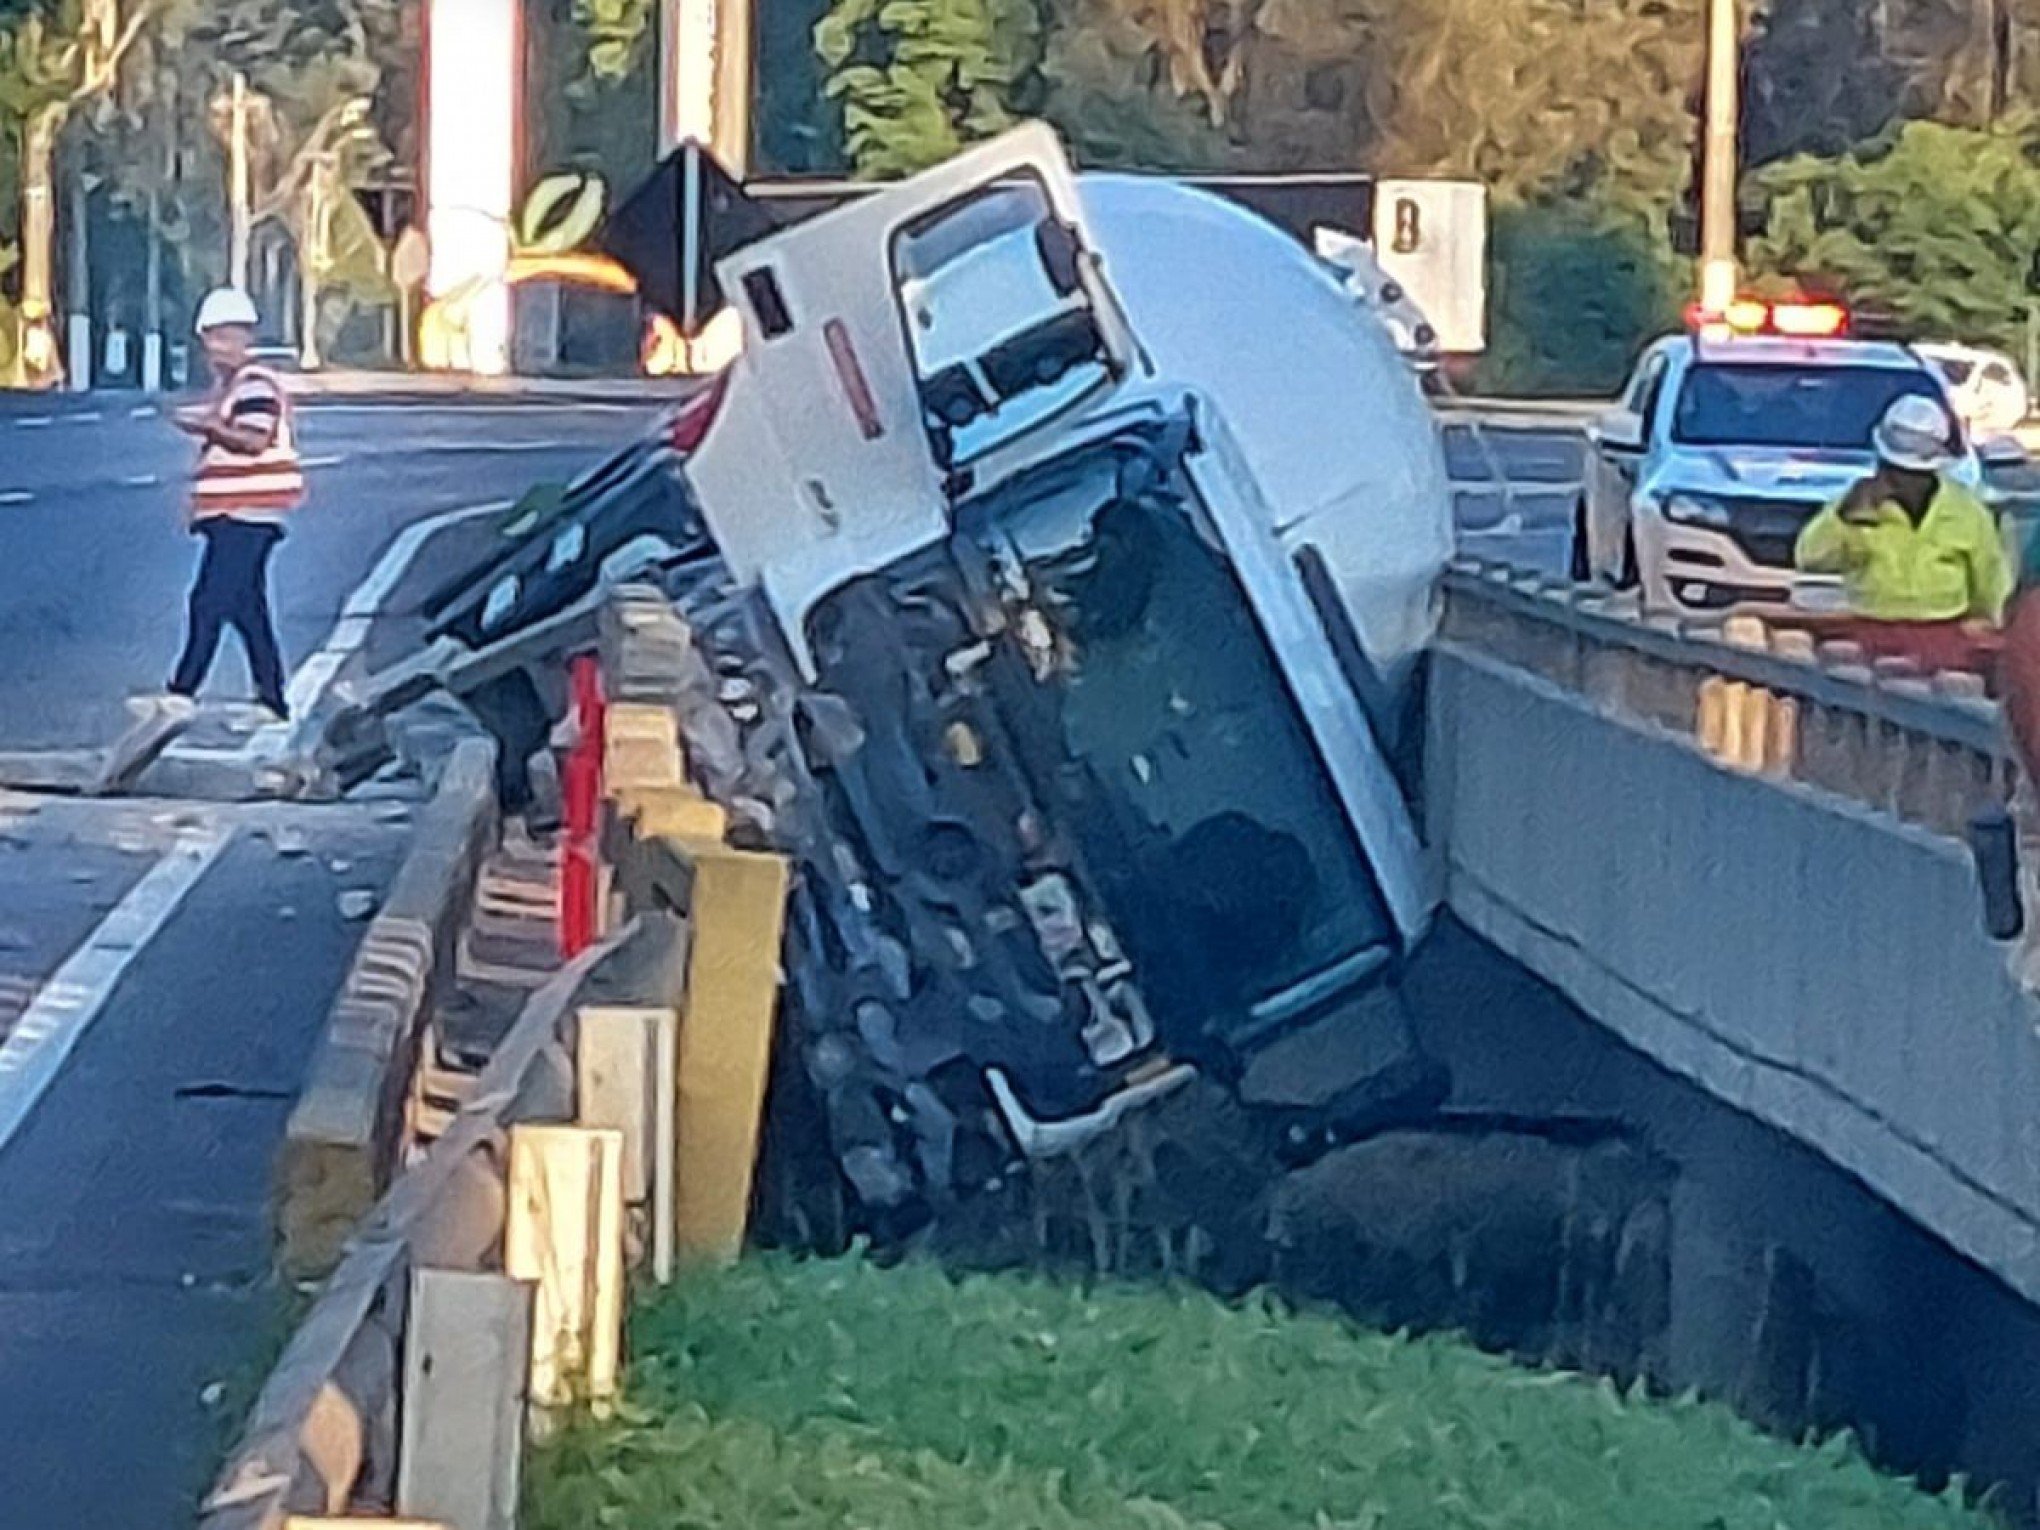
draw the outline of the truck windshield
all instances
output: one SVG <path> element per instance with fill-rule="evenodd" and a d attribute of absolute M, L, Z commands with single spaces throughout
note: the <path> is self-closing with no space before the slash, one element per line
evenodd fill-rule
<path fill-rule="evenodd" d="M 1114 497 L 1097 513 L 1090 535 L 1073 551 L 1028 563 L 1036 596 L 1057 630 L 1062 662 L 1054 685 L 1065 754 L 1083 787 L 1068 779 L 1063 801 L 1076 809 L 1091 865 L 1118 895 L 1113 902 L 1159 1015 L 1194 1015 L 1221 1036 L 1249 1026 L 1262 1002 L 1392 939 L 1393 924 L 1264 636 L 1233 576 L 1169 493 Z"/>
<path fill-rule="evenodd" d="M 1939 386 L 1927 370 L 1887 366 L 1795 366 L 1725 363 L 1696 366 L 1687 374 L 1671 419 L 1674 440 L 1691 445 L 1770 447 L 1869 451 L 1876 422 L 1895 398 L 1920 394 L 1946 404 Z"/>

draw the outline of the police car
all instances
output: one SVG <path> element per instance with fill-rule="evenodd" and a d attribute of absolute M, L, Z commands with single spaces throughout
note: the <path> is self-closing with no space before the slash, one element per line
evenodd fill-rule
<path fill-rule="evenodd" d="M 1911 393 L 1932 398 L 1958 420 L 1941 374 L 1909 346 L 1850 336 L 1847 312 L 1832 304 L 1738 302 L 1723 316 L 1694 317 L 1688 332 L 1663 338 L 1645 350 L 1616 408 L 1590 426 L 1586 474 L 1572 535 L 1571 577 L 1639 591 L 1645 609 L 1695 612 L 1773 605 L 1832 611 L 1842 604 L 1838 580 L 1794 571 L 1793 547 L 1805 521 L 1873 468 L 1872 429 L 1894 399 Z M 2022 463 L 2026 454 L 2010 437 L 1974 443 L 1958 424 L 1949 443 L 1955 479 L 1981 489 L 1985 467 Z"/>

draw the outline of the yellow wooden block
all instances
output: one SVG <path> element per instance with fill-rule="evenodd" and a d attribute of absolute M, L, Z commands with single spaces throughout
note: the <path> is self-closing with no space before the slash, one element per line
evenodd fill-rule
<path fill-rule="evenodd" d="M 683 845 L 695 862 L 687 991 L 679 1037 L 676 1174 L 678 1198 L 675 1235 L 682 1259 L 727 1263 L 739 1254 L 745 1234 L 769 1068 L 779 986 L 788 868 L 783 857 L 731 849 L 718 843 L 691 839 Z"/>
<path fill-rule="evenodd" d="M 618 1129 L 519 1123 L 511 1128 L 503 1271 L 514 1279 L 535 1281 L 532 1335 L 531 1398 L 536 1406 L 555 1407 L 613 1397 L 618 1380 L 623 1292 L 624 1140 Z"/>
<path fill-rule="evenodd" d="M 720 843 L 728 829 L 725 809 L 686 786 L 658 786 L 634 785 L 617 792 L 616 799 L 620 810 L 636 827 L 639 834 L 648 837 L 660 836 Z"/>
<path fill-rule="evenodd" d="M 684 780 L 683 760 L 679 742 L 677 719 L 671 710 L 661 705 L 643 703 L 617 703 L 606 709 L 604 725 L 604 779 L 611 792 L 631 786 L 676 786 Z"/>

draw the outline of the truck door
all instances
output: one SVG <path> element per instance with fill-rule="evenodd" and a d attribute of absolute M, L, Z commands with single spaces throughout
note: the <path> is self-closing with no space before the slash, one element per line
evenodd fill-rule
<path fill-rule="evenodd" d="M 1051 129 L 1036 123 L 1007 133 L 891 190 L 839 208 L 735 253 L 716 270 L 743 321 L 744 343 L 716 426 L 689 466 L 705 515 L 737 577 L 762 579 L 791 641 L 800 649 L 803 613 L 825 591 L 947 535 L 952 500 L 966 482 L 980 488 L 1013 467 L 1044 433 L 1103 399 L 1142 364 L 1139 348 L 1094 247 L 1070 165 Z"/>

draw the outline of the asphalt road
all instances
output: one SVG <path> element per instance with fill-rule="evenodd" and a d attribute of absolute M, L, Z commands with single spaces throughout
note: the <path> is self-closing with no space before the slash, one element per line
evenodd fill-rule
<path fill-rule="evenodd" d="M 191 459 L 190 445 L 159 417 L 93 401 L 48 409 L 0 408 L 0 656 L 0 749 L 103 746 L 124 726 L 123 697 L 161 686 L 180 642 L 185 597 L 198 549 L 182 525 L 183 490 Z M 363 402 L 328 403 L 303 410 L 301 432 L 313 493 L 277 555 L 273 593 L 287 666 L 295 666 L 321 643 L 349 595 L 400 529 L 426 516 L 517 493 L 532 480 L 566 475 L 632 435 L 647 415 L 621 406 Z M 215 693 L 250 694 L 237 647 L 230 636 L 212 685 Z"/>
<path fill-rule="evenodd" d="M 319 1028 L 364 925 L 341 894 L 379 896 L 402 852 L 408 808 L 398 802 L 229 807 L 156 800 L 71 801 L 0 791 L 0 1530 L 159 1530 L 187 1524 L 278 1319 L 266 1214 L 270 1162 Z M 93 398 L 0 401 L 0 751 L 107 746 L 125 725 L 124 696 L 159 688 L 181 637 L 183 601 L 197 550 L 180 522 L 189 447 L 154 412 Z M 314 489 L 277 558 L 275 586 L 280 633 L 300 698 L 329 674 L 319 655 L 344 607 L 359 590 L 400 601 L 473 540 L 412 530 L 450 511 L 513 498 L 534 480 L 568 477 L 642 430 L 650 412 L 612 405 L 360 400 L 306 408 L 301 431 Z M 242 658 L 229 637 L 209 690 L 214 725 L 248 692 Z"/>

